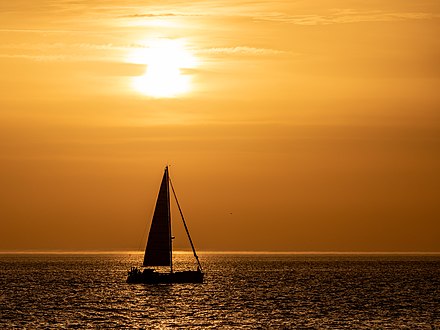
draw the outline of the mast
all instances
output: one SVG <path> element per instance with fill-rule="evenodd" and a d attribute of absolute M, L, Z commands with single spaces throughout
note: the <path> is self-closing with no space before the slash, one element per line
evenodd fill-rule
<path fill-rule="evenodd" d="M 169 184 L 170 182 L 168 168 L 168 164 L 165 168 L 165 174 L 167 182 L 167 196 L 168 212 L 168 216 L 169 222 L 168 220 L 169 234 L 169 243 L 170 263 L 170 272 L 173 273 L 173 269 L 172 250 L 172 237 L 171 228 L 172 230 L 171 221 L 171 216 L 170 199 Z"/>
<path fill-rule="evenodd" d="M 175 199 L 181 216 L 184 226 L 186 232 L 195 258 L 197 262 L 198 266 L 199 269 L 202 270 L 202 268 L 198 257 L 193 243 L 185 220 L 179 203 L 171 180 L 172 179 L 168 178 L 169 181 L 172 189 L 173 194 Z"/>

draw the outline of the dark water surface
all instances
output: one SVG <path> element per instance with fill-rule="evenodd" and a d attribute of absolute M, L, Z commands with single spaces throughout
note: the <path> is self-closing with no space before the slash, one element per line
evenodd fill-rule
<path fill-rule="evenodd" d="M 129 285 L 125 283 L 126 271 L 133 265 L 140 264 L 142 256 L 124 254 L 94 255 L 90 254 L 74 255 L 70 254 L 20 255 L 0 255 L 0 329 L 25 328 L 29 329 L 44 328 L 125 328 L 189 328 L 294 329 L 440 329 L 440 256 L 303 255 L 201 254 L 200 258 L 206 273 L 206 284 L 146 285 Z M 176 268 L 182 268 L 188 263 L 192 263 L 190 254 L 176 255 Z"/>

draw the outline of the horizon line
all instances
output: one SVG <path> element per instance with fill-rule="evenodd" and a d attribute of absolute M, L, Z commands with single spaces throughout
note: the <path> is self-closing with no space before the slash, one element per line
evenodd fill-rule
<path fill-rule="evenodd" d="M 440 251 L 268 251 L 264 250 L 260 251 L 254 250 L 201 250 L 196 253 L 201 254 L 256 254 L 293 255 L 440 255 Z M 34 250 L 28 249 L 30 250 L 12 250 L 0 251 L 0 254 L 126 254 L 130 255 L 133 254 L 143 254 L 145 251 L 123 250 Z M 192 254 L 192 251 L 188 250 L 177 250 L 172 252 L 175 254 Z"/>

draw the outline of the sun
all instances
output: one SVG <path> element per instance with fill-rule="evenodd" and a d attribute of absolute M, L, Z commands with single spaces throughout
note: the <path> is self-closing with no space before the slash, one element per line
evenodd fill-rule
<path fill-rule="evenodd" d="M 142 44 L 144 46 L 129 54 L 128 61 L 132 63 L 143 64 L 147 66 L 145 73 L 141 76 L 133 78 L 133 88 L 137 91 L 148 96 L 158 98 L 170 98 L 189 93 L 191 89 L 191 77 L 182 73 L 182 69 L 189 68 L 194 68 L 196 65 L 196 59 L 186 46 L 185 40 L 181 39 L 151 39 Z"/>

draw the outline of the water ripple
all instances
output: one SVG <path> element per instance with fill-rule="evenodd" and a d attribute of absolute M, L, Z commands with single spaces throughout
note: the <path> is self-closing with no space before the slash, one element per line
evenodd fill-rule
<path fill-rule="evenodd" d="M 133 265 L 140 263 L 141 255 L 0 255 L 0 329 L 39 328 L 87 329 L 128 328 L 133 329 L 156 328 L 229 329 L 354 329 L 440 329 L 440 258 L 436 256 L 365 256 L 235 255 L 201 254 L 201 259 L 206 272 L 206 284 L 130 285 L 125 283 L 126 271 Z M 184 268 L 190 261 L 189 255 L 176 255 L 176 267 Z"/>

